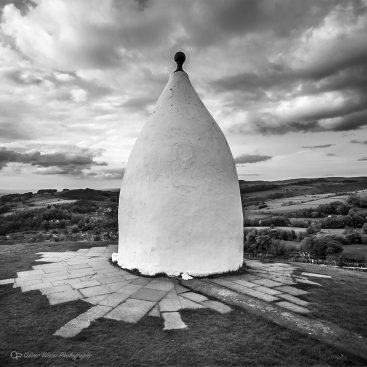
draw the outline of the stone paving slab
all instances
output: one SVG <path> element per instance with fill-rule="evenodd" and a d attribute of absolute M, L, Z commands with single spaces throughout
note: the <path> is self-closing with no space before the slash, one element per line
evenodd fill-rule
<path fill-rule="evenodd" d="M 96 276 L 92 278 L 99 281 L 99 283 L 104 284 L 109 284 L 118 283 L 122 285 L 127 285 L 125 284 L 131 283 L 122 276 Z"/>
<path fill-rule="evenodd" d="M 273 279 L 275 279 L 275 281 L 282 283 L 286 285 L 295 285 L 298 284 L 294 281 L 292 279 L 289 275 L 289 277 L 274 275 Z"/>
<path fill-rule="evenodd" d="M 113 293 L 104 298 L 96 303 L 100 304 L 98 305 L 103 305 L 112 307 L 114 308 L 115 307 L 124 301 L 129 297 L 126 293 Z"/>
<path fill-rule="evenodd" d="M 282 286 L 283 284 L 270 279 L 263 278 L 265 279 L 253 280 L 252 282 L 259 285 L 264 286 L 269 288 L 270 287 Z"/>
<path fill-rule="evenodd" d="M 145 287 L 164 291 L 169 291 L 174 287 L 174 283 L 170 280 L 165 279 L 161 279 L 157 278 L 159 279 L 154 279 Z"/>
<path fill-rule="evenodd" d="M 158 317 L 159 318 L 161 316 L 159 310 L 158 306 L 156 305 L 148 314 L 148 316 L 154 317 Z"/>
<path fill-rule="evenodd" d="M 210 300 L 202 302 L 202 305 L 209 308 L 214 310 L 222 314 L 226 314 L 232 311 L 231 307 L 228 306 L 220 302 L 212 300 Z"/>
<path fill-rule="evenodd" d="M 276 287 L 275 289 L 280 291 L 283 293 L 287 293 L 292 295 L 295 296 L 303 295 L 308 294 L 308 292 L 291 286 L 279 286 L 281 287 Z"/>
<path fill-rule="evenodd" d="M 144 286 L 151 282 L 151 279 L 149 278 L 145 278 L 141 277 L 136 279 L 131 280 L 131 284 L 137 285 L 141 285 Z"/>
<path fill-rule="evenodd" d="M 60 258 L 53 258 L 49 257 L 51 258 L 47 258 L 47 261 L 51 261 L 55 263 L 64 261 L 64 259 Z M 36 260 L 34 261 L 36 262 L 45 262 L 45 259 L 38 259 Z"/>
<path fill-rule="evenodd" d="M 91 266 L 90 265 L 83 262 L 82 262 L 78 264 L 73 264 L 66 266 L 67 270 L 76 270 L 80 269 L 91 268 Z"/>
<path fill-rule="evenodd" d="M 200 303 L 195 302 L 183 297 L 181 295 L 178 297 L 181 304 L 182 309 L 200 309 L 207 308 L 202 304 L 198 304 Z"/>
<path fill-rule="evenodd" d="M 297 282 L 298 283 L 304 284 L 315 285 L 320 286 L 322 285 L 316 282 L 312 281 L 311 281 L 307 279 L 298 277 L 294 277 L 294 278 Z"/>
<path fill-rule="evenodd" d="M 301 275 L 302 275 L 310 277 L 322 278 L 331 279 L 332 277 L 328 275 L 321 274 L 315 273 L 302 272 Z"/>
<path fill-rule="evenodd" d="M 257 298 L 258 298 L 267 302 L 271 302 L 279 300 L 279 298 L 275 297 L 275 296 L 264 293 L 251 288 L 248 288 L 240 284 L 235 283 L 227 281 L 225 281 L 222 279 L 213 279 L 209 280 L 220 285 L 228 288 L 238 292 L 244 294 Z"/>
<path fill-rule="evenodd" d="M 101 285 L 97 286 L 80 289 L 80 291 L 84 297 L 90 297 L 104 294 L 111 293 L 112 293 L 111 289 L 108 286 L 104 285 Z"/>
<path fill-rule="evenodd" d="M 132 274 L 129 274 L 125 276 L 125 279 L 130 280 L 138 279 L 139 277 Z"/>
<path fill-rule="evenodd" d="M 187 293 L 182 293 L 181 296 L 192 301 L 197 302 L 203 302 L 207 300 L 208 300 L 208 298 L 200 294 L 192 292 L 185 292 Z"/>
<path fill-rule="evenodd" d="M 77 253 L 82 254 L 86 254 L 89 250 L 90 249 L 79 249 L 77 252 Z"/>
<path fill-rule="evenodd" d="M 277 305 L 293 312 L 300 314 L 307 314 L 311 312 L 310 310 L 306 308 L 287 301 L 280 301 L 282 302 L 277 302 L 276 305 Z"/>
<path fill-rule="evenodd" d="M 129 284 L 125 286 L 118 290 L 117 289 L 117 293 L 124 293 L 129 295 L 129 296 L 134 293 L 141 288 L 143 287 L 140 285 Z"/>
<path fill-rule="evenodd" d="M 262 278 L 258 276 L 253 274 L 247 273 L 246 274 L 242 274 L 235 277 L 241 279 L 248 281 L 250 281 L 255 280 L 260 278 Z M 226 279 L 225 277 L 222 279 Z"/>
<path fill-rule="evenodd" d="M 74 289 L 69 285 L 62 285 L 55 287 L 53 286 L 41 289 L 41 293 L 44 295 L 46 295 L 54 293 L 64 292 L 68 291 L 72 291 Z"/>
<path fill-rule="evenodd" d="M 29 285 L 21 285 L 21 288 L 22 292 L 26 292 L 35 290 L 39 290 L 42 288 L 46 288 L 51 286 L 52 284 L 49 282 L 42 282 L 44 281 L 36 283 Z"/>
<path fill-rule="evenodd" d="M 45 278 L 47 274 L 46 274 L 42 272 L 42 273 L 31 274 L 22 276 L 23 277 L 19 277 L 16 279 L 20 282 L 22 281 L 35 280 L 39 280 Z"/>
<path fill-rule="evenodd" d="M 73 278 L 66 270 L 64 271 L 59 271 L 57 272 L 44 274 L 43 277 L 45 280 L 46 278 L 50 281 L 55 281 L 60 280 Z"/>
<path fill-rule="evenodd" d="M 164 312 L 172 312 L 179 311 L 181 308 L 181 304 L 179 300 L 177 299 L 179 298 L 175 299 L 163 298 L 159 303 L 159 310 L 161 313 Z"/>
<path fill-rule="evenodd" d="M 271 295 L 276 296 L 282 293 L 283 292 L 274 289 L 263 286 L 259 286 L 251 289 L 267 294 Z"/>
<path fill-rule="evenodd" d="M 276 297 L 260 291 L 255 290 L 255 289 L 243 287 L 240 291 L 237 286 L 237 289 L 234 290 L 236 290 L 243 294 L 244 294 L 260 299 L 267 302 L 273 302 L 278 300 L 280 299 Z M 234 289 L 234 287 L 230 287 L 230 289 Z"/>
<path fill-rule="evenodd" d="M 163 311 L 162 316 L 164 320 L 164 329 L 162 330 L 167 330 L 182 329 L 187 328 L 187 325 L 183 322 L 179 313 L 177 312 L 164 312 Z"/>
<path fill-rule="evenodd" d="M 247 287 L 250 288 L 258 286 L 258 284 L 254 283 L 252 283 L 249 281 L 242 279 L 233 279 L 233 282 Z"/>
<path fill-rule="evenodd" d="M 167 293 L 166 291 L 144 287 L 141 288 L 131 295 L 131 298 L 149 301 L 156 302 L 160 301 Z"/>
<path fill-rule="evenodd" d="M 167 299 L 174 299 L 178 300 L 178 296 L 176 292 L 175 288 L 172 288 L 165 296 L 164 298 Z"/>
<path fill-rule="evenodd" d="M 36 284 L 40 284 L 44 283 L 44 279 L 43 278 L 39 279 L 32 279 L 20 278 L 15 281 L 18 286 L 26 286 Z"/>
<path fill-rule="evenodd" d="M 309 306 L 310 304 L 309 302 L 302 300 L 296 297 L 289 294 L 284 294 L 286 293 L 278 295 L 278 297 L 279 297 L 294 304 L 305 307 Z"/>
<path fill-rule="evenodd" d="M 51 305 L 55 305 L 58 304 L 72 301 L 77 300 L 83 298 L 81 294 L 76 290 L 72 290 L 70 291 L 49 294 L 48 293 L 47 297 Z"/>
<path fill-rule="evenodd" d="M 130 283 L 125 284 L 127 283 L 122 284 L 118 283 L 111 283 L 107 285 L 111 290 L 115 292 L 119 292 L 125 288 L 125 286 L 129 284 Z"/>
<path fill-rule="evenodd" d="M 87 275 L 91 275 L 91 274 L 95 273 L 95 270 L 91 268 L 84 268 L 86 269 L 73 270 L 69 271 L 69 273 L 71 276 L 80 277 Z"/>
<path fill-rule="evenodd" d="M 99 318 L 103 317 L 106 313 L 110 311 L 111 307 L 101 306 L 98 305 L 89 309 L 89 310 L 73 319 L 56 331 L 53 335 L 60 336 L 64 338 L 68 338 L 73 337 L 80 333 L 83 329 L 89 327 L 92 321 L 94 321 Z"/>
<path fill-rule="evenodd" d="M 60 264 L 60 265 L 48 267 L 43 268 L 44 273 L 51 273 L 60 272 L 61 269 L 63 271 L 67 269 L 65 269 L 65 265 Z"/>
<path fill-rule="evenodd" d="M 106 295 L 92 296 L 94 297 L 83 298 L 82 300 L 91 304 L 96 305 L 101 301 L 110 295 L 108 294 L 104 294 Z"/>
<path fill-rule="evenodd" d="M 89 288 L 95 286 L 102 285 L 96 280 L 91 279 L 93 280 L 82 281 L 78 279 L 72 279 L 68 281 L 70 282 L 69 283 L 73 288 L 78 289 Z"/>
<path fill-rule="evenodd" d="M 27 271 L 17 272 L 17 277 L 20 278 L 26 277 L 33 276 L 37 274 L 41 275 L 46 274 L 40 269 L 38 270 L 33 270 Z"/>
<path fill-rule="evenodd" d="M 188 288 L 184 287 L 177 283 L 175 283 L 174 287 L 176 291 L 177 294 L 180 294 L 185 292 L 189 292 L 190 290 Z"/>
<path fill-rule="evenodd" d="M 0 280 L 0 285 L 3 285 L 12 284 L 16 281 L 15 280 L 14 278 L 10 278 L 8 279 Z"/>
<path fill-rule="evenodd" d="M 118 320 L 127 322 L 132 323 L 136 323 L 155 306 L 155 303 L 153 302 L 143 300 L 131 299 L 127 299 L 126 301 L 115 308 L 105 316 L 106 318 Z"/>

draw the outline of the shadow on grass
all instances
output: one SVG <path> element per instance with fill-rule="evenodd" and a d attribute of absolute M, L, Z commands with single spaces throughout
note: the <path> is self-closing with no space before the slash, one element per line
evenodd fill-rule
<path fill-rule="evenodd" d="M 89 304 L 79 301 L 53 306 L 49 305 L 46 297 L 35 291 L 22 294 L 19 289 L 11 289 L 11 286 L 6 286 L 1 297 L 0 305 L 3 323 L 0 333 L 2 343 L 0 353 L 0 365 L 64 366 L 74 363 L 69 359 L 61 358 L 20 358 L 16 362 L 9 357 L 12 350 L 22 353 L 79 353 L 92 355 L 89 360 L 79 360 L 77 365 L 100 366 L 216 366 L 310 366 L 321 363 L 332 366 L 365 366 L 366 362 L 318 342 L 310 338 L 280 327 L 248 313 L 236 310 L 226 315 L 220 315 L 210 310 L 185 310 L 180 313 L 188 328 L 183 330 L 162 331 L 162 319 L 145 317 L 137 324 L 130 324 L 113 320 L 99 319 L 74 338 L 66 339 L 52 336 L 53 332 L 70 320 L 90 308 Z"/>
<path fill-rule="evenodd" d="M 367 294 L 367 273 L 351 271 L 327 266 L 322 266 L 307 264 L 298 264 L 303 271 L 330 275 L 332 279 L 313 278 L 315 281 L 322 285 L 321 287 L 312 287 L 312 291 L 303 297 L 307 301 L 311 302 L 312 317 L 332 322 L 345 329 L 350 330 L 367 338 L 366 306 Z"/>

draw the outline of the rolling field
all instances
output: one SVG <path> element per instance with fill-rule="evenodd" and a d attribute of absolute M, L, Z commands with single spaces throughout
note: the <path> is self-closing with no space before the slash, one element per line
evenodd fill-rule
<path fill-rule="evenodd" d="M 346 202 L 349 195 L 345 194 L 346 195 L 334 194 L 331 193 L 327 194 L 301 195 L 271 200 L 266 200 L 265 203 L 268 207 L 261 209 L 256 209 L 254 205 L 247 208 L 247 215 L 250 217 L 267 214 L 280 213 L 278 214 L 293 212 L 298 210 L 305 209 L 315 208 L 323 204 L 328 204 L 334 201 L 340 201 L 344 203 Z M 367 194 L 367 190 L 359 190 L 358 193 L 363 195 Z"/>

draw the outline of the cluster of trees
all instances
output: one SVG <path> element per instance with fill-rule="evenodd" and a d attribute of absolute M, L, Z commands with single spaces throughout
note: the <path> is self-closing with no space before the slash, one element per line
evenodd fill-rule
<path fill-rule="evenodd" d="M 280 257 L 289 255 L 290 253 L 298 251 L 306 252 L 315 257 L 322 258 L 327 256 L 340 254 L 343 250 L 343 245 L 346 240 L 342 237 L 319 233 L 311 234 L 306 231 L 302 233 L 300 232 L 296 234 L 294 231 L 288 231 L 273 229 L 262 229 L 258 230 L 253 228 L 244 232 L 244 251 L 257 254 L 261 253 L 265 254 L 269 254 Z M 294 240 L 302 240 L 299 248 L 291 243 L 287 244 L 285 241 L 291 241 Z"/>
<path fill-rule="evenodd" d="M 367 208 L 367 197 L 365 196 L 354 194 L 352 195 L 350 195 L 347 200 L 348 204 L 352 205 L 353 206 L 363 208 Z"/>
<path fill-rule="evenodd" d="M 339 254 L 343 251 L 343 247 L 342 243 L 337 240 L 332 236 L 323 234 L 323 235 L 317 234 L 319 235 L 310 236 L 303 239 L 301 243 L 300 250 L 308 253 L 312 256 L 318 258 L 323 258 L 330 255 L 335 255 Z"/>
<path fill-rule="evenodd" d="M 12 194 L 4 195 L 0 197 L 0 205 L 5 205 L 5 204 L 21 202 L 32 198 L 35 195 L 31 192 L 26 192 L 28 193 L 21 194 L 15 193 L 17 194 Z"/>
<path fill-rule="evenodd" d="M 13 232 L 38 230 L 47 231 L 54 229 L 64 229 L 68 232 L 76 233 L 80 231 L 85 231 L 92 230 L 97 233 L 106 230 L 117 230 L 117 204 L 112 203 L 106 212 L 99 205 L 94 202 L 85 200 L 81 200 L 74 203 L 68 204 L 56 205 L 51 207 L 28 210 L 11 214 L 13 215 L 2 216 L 0 224 L 0 235 L 5 235 Z"/>
<path fill-rule="evenodd" d="M 288 255 L 291 251 L 295 251 L 297 250 L 295 246 L 290 246 L 285 244 L 284 240 L 290 241 L 295 239 L 298 235 L 293 231 L 287 231 L 276 229 L 257 229 L 253 228 L 249 230 L 245 229 L 244 236 L 244 251 L 252 253 L 263 253 L 270 254 L 276 256 L 283 256 Z"/>
<path fill-rule="evenodd" d="M 240 192 L 243 193 L 249 193 L 254 192 L 265 191 L 278 188 L 278 185 L 273 183 L 262 182 L 254 183 L 247 182 L 243 180 L 239 180 Z"/>
<path fill-rule="evenodd" d="M 335 201 L 327 204 L 322 204 L 315 208 L 306 208 L 300 209 L 296 211 L 288 213 L 288 216 L 292 218 L 323 218 L 329 215 L 347 215 L 349 211 L 352 207 L 351 206 L 339 201 Z"/>
<path fill-rule="evenodd" d="M 96 190 L 88 188 L 84 189 L 77 189 L 64 191 L 58 194 L 59 197 L 66 199 L 77 200 L 81 200 L 106 201 L 108 200 L 114 202 L 118 202 L 119 196 L 119 191 L 108 191 Z"/>
<path fill-rule="evenodd" d="M 361 228 L 367 221 L 367 212 L 360 206 L 356 208 L 351 205 L 338 201 L 320 205 L 315 209 L 310 208 L 302 209 L 289 213 L 280 215 L 276 215 L 266 218 L 256 219 L 250 219 L 245 216 L 244 219 L 244 226 L 290 226 L 304 228 L 308 228 L 312 222 L 316 221 L 319 222 L 322 228 L 329 229 L 345 228 L 347 226 L 357 228 Z M 357 195 L 353 195 L 348 198 L 348 203 L 353 202 L 364 205 L 365 198 L 363 198 Z"/>

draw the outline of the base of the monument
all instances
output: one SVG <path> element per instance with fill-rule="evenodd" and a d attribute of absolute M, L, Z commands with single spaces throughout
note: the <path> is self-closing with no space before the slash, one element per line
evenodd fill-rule
<path fill-rule="evenodd" d="M 169 269 L 167 270 L 163 268 L 149 264 L 149 266 L 142 266 L 127 264 L 120 260 L 117 253 L 113 253 L 111 260 L 113 264 L 119 267 L 124 270 L 127 270 L 134 274 L 149 277 L 159 277 L 163 276 L 172 277 L 180 277 L 186 280 L 193 278 L 211 277 L 227 275 L 236 274 L 241 273 L 243 269 L 243 259 L 240 259 L 237 263 L 230 267 L 226 266 L 226 267 L 222 269 L 217 267 L 212 269 L 204 269 L 200 271 L 188 268 L 174 271 Z"/>

